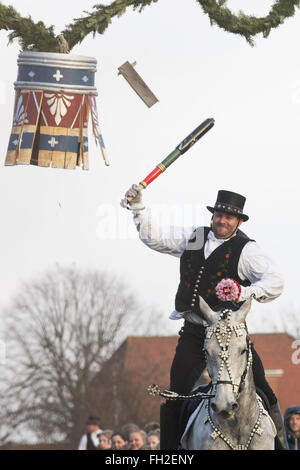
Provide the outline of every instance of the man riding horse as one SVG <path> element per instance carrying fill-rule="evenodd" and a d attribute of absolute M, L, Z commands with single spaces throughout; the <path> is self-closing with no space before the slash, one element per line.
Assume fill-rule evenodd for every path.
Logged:
<path fill-rule="evenodd" d="M 207 206 L 208 210 L 213 214 L 210 227 L 181 227 L 158 227 L 151 216 L 151 212 L 145 209 L 142 199 L 142 191 L 139 186 L 133 184 L 120 204 L 133 212 L 134 220 L 141 240 L 150 248 L 160 252 L 169 254 L 180 258 L 180 282 L 175 301 L 175 309 L 170 316 L 172 320 L 184 319 L 184 325 L 179 332 L 180 336 L 171 368 L 170 379 L 170 390 L 186 396 L 191 391 L 206 366 L 206 362 L 203 347 L 205 336 L 205 322 L 201 315 L 199 304 L 200 295 L 214 311 L 219 309 L 221 296 L 216 295 L 216 288 L 222 279 L 231 279 L 237 287 L 237 296 L 230 304 L 230 308 L 237 310 L 243 302 L 252 297 L 259 302 L 266 302 L 274 300 L 283 292 L 283 279 L 272 262 L 254 241 L 242 232 L 239 227 L 249 218 L 243 211 L 246 198 L 236 193 L 223 190 L 219 191 L 214 207 Z M 286 448 L 283 422 L 277 398 L 266 380 L 263 365 L 252 344 L 254 384 L 262 391 L 269 401 L 269 411 L 277 430 L 276 448 Z M 161 449 L 178 449 L 180 441 L 179 427 L 180 401 L 168 401 L 165 406 L 164 414 L 166 423 L 162 425 Z"/>

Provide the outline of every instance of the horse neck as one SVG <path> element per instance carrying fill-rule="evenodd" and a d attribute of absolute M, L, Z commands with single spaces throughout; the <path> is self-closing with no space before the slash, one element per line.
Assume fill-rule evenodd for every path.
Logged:
<path fill-rule="evenodd" d="M 239 398 L 239 407 L 237 413 L 240 418 L 244 417 L 249 421 L 249 416 L 253 415 L 253 420 L 255 421 L 257 417 L 258 404 L 256 398 L 256 391 L 255 387 L 253 374 L 251 366 L 245 378 L 245 386 L 240 393 Z"/>

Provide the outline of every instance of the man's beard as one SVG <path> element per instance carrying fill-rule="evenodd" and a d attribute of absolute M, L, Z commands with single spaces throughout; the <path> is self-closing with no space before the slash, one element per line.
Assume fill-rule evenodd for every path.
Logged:
<path fill-rule="evenodd" d="M 227 239 L 233 236 L 236 232 L 238 228 L 238 223 L 237 226 L 235 228 L 231 229 L 226 228 L 226 226 L 219 224 L 214 224 L 213 222 L 212 227 L 212 229 L 214 234 L 216 237 L 217 238 L 223 239 Z M 224 232 L 225 230 L 225 234 Z"/>

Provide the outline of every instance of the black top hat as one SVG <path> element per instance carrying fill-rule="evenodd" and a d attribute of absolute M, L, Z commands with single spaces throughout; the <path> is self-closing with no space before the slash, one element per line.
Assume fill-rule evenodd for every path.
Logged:
<path fill-rule="evenodd" d="M 100 427 L 100 417 L 98 416 L 92 415 L 87 418 L 86 424 L 89 425 L 91 424 L 95 425 L 99 425 Z"/>
<path fill-rule="evenodd" d="M 250 218 L 245 214 L 243 214 L 243 210 L 246 199 L 245 197 L 239 194 L 232 192 L 224 190 L 219 190 L 217 200 L 214 207 L 207 206 L 208 210 L 213 213 L 216 211 L 228 213 L 234 215 L 243 220 L 246 221 Z"/>

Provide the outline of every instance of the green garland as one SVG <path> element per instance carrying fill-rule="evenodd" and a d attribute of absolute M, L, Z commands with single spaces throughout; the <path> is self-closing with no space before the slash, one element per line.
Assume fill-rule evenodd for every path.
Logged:
<path fill-rule="evenodd" d="M 66 29 L 62 33 L 69 44 L 71 50 L 75 45 L 83 40 L 88 34 L 92 33 L 95 35 L 96 33 L 103 34 L 106 29 L 109 25 L 113 17 L 117 16 L 119 17 L 124 14 L 126 10 L 129 6 L 133 6 L 134 10 L 138 8 L 140 13 L 147 5 L 158 2 L 158 0 L 116 0 L 108 6 L 100 5 L 95 5 L 94 8 L 96 11 L 83 18 L 75 19 L 73 24 L 68 25 Z"/>
<path fill-rule="evenodd" d="M 243 36 L 253 46 L 253 37 L 261 32 L 266 38 L 272 29 L 278 27 L 287 18 L 294 16 L 296 7 L 300 8 L 300 0 L 276 0 L 267 16 L 259 18 L 241 13 L 234 15 L 226 6 L 227 0 L 196 0 L 201 6 L 203 10 L 209 17 L 212 24 L 216 24 L 226 31 Z M 42 21 L 35 23 L 30 17 L 24 18 L 19 15 L 13 7 L 0 4 L 0 30 L 9 30 L 9 42 L 18 38 L 23 51 L 59 52 L 60 50 L 57 38 L 54 32 L 54 26 L 46 27 Z M 115 16 L 121 16 L 129 6 L 140 11 L 147 6 L 159 0 L 116 0 L 107 6 L 101 4 L 95 5 L 92 13 L 84 12 L 86 16 L 74 20 L 73 24 L 68 25 L 62 33 L 69 45 L 70 50 L 89 34 L 103 34 Z"/>
<path fill-rule="evenodd" d="M 53 26 L 47 28 L 43 22 L 34 23 L 31 17 L 24 18 L 19 15 L 13 7 L 9 6 L 7 7 L 0 3 L 0 30 L 12 31 L 9 35 L 9 42 L 11 42 L 18 37 L 22 50 L 43 51 L 58 51 L 58 42 L 55 35 Z"/>
<path fill-rule="evenodd" d="M 275 28 L 282 24 L 286 18 L 294 16 L 296 7 L 300 8 L 300 0 L 277 0 L 266 17 L 258 18 L 246 15 L 240 11 L 239 15 L 234 15 L 225 5 L 227 0 L 197 0 L 201 5 L 204 12 L 209 15 L 212 24 L 216 24 L 221 28 L 228 32 L 242 35 L 253 46 L 253 36 L 262 33 L 265 38 L 268 36 L 272 28 Z"/>

